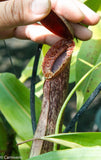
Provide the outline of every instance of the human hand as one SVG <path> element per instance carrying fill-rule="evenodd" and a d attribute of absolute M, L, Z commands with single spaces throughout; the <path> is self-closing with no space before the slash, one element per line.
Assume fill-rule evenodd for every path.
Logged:
<path fill-rule="evenodd" d="M 74 31 L 74 35 L 78 38 L 82 40 L 87 40 L 91 38 L 92 34 L 90 30 L 83 26 L 77 23 L 81 23 L 89 25 L 93 25 L 97 24 L 100 18 L 98 15 L 78 0 L 26 0 L 11 0 L 7 1 L 1 1 L 0 4 L 0 39 L 2 39 L 14 37 L 22 39 L 30 39 L 36 42 L 41 43 L 46 43 L 51 45 L 60 39 L 62 38 L 55 35 L 49 31 L 43 26 L 39 24 L 35 23 L 46 17 L 49 13 L 51 9 L 55 11 L 57 14 L 62 16 L 67 20 L 69 20 L 72 26 Z"/>

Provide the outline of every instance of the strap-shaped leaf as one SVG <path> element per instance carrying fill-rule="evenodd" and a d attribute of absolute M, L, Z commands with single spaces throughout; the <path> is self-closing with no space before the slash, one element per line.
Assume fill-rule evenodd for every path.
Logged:
<path fill-rule="evenodd" d="M 99 132 L 84 132 L 86 133 L 80 132 L 82 133 L 72 133 L 60 134 L 47 136 L 42 138 L 44 140 L 45 140 L 59 144 L 63 145 L 67 147 L 75 148 L 79 147 L 83 147 L 87 146 L 85 147 L 96 146 L 101 146 L 101 133 Z"/>
<path fill-rule="evenodd" d="M 43 154 L 39 156 L 28 159 L 29 160 L 82 160 L 80 159 L 85 160 L 98 160 L 98 159 L 100 160 L 101 158 L 101 147 L 83 147 L 81 148 L 72 149 L 57 151 L 51 152 L 44 154 Z"/>
<path fill-rule="evenodd" d="M 29 96 L 30 98 L 29 90 L 18 80 L 17 79 L 13 74 L 7 73 L 3 73 L 5 74 L 0 74 L 0 108 L 1 112 L 2 112 L 9 123 L 16 132 L 21 139 L 24 140 L 32 138 L 33 136 L 31 123 L 30 112 L 30 103 Z M 36 96 L 36 106 L 37 114 L 40 110 L 41 104 L 41 102 Z M 38 118 L 37 116 L 37 120 L 38 122 Z"/>
<path fill-rule="evenodd" d="M 84 74 L 88 72 L 91 68 L 92 67 L 88 65 L 83 62 L 84 61 L 88 63 L 92 65 L 95 65 L 101 62 L 101 33 L 100 35 L 101 27 L 101 22 L 96 26 L 91 28 L 94 33 L 92 39 L 88 41 L 82 43 L 82 45 L 80 49 L 80 51 L 77 58 L 76 71 L 76 82 L 78 82 Z M 77 104 L 78 110 L 88 98 L 95 89 L 97 86 L 101 81 L 101 67 L 99 67 L 87 77 L 85 81 L 81 84 L 77 91 Z M 81 61 L 82 59 L 83 61 Z"/>

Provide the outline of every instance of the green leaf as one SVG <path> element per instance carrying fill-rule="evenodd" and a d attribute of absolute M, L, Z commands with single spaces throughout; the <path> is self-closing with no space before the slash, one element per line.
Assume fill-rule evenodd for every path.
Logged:
<path fill-rule="evenodd" d="M 101 158 L 101 147 L 83 147 L 81 148 L 72 149 L 57 151 L 51 152 L 44 154 L 43 154 L 39 156 L 28 159 L 29 160 L 82 160 L 80 159 L 85 160 L 100 160 Z"/>
<path fill-rule="evenodd" d="M 83 42 L 81 47 L 77 58 L 76 69 L 76 83 L 80 80 L 83 75 L 89 71 L 92 67 L 93 66 L 97 64 L 101 61 L 101 37 L 99 33 L 100 33 L 101 27 L 101 22 L 95 27 L 91 27 L 91 28 L 94 33 L 93 38 L 91 40 L 84 42 Z M 99 67 L 93 72 L 86 79 L 80 86 L 77 91 L 77 108 L 79 109 L 88 98 L 97 86 L 101 81 L 101 67 Z"/>
<path fill-rule="evenodd" d="M 35 94 L 38 96 L 36 97 L 41 97 L 43 93 L 43 87 L 44 81 L 43 80 L 39 82 L 38 82 L 35 87 Z"/>
<path fill-rule="evenodd" d="M 23 83 L 24 82 L 30 77 L 31 77 L 32 73 L 32 69 L 35 57 L 36 56 L 32 57 L 31 59 L 23 71 L 22 70 L 21 76 L 19 80 Z"/>
<path fill-rule="evenodd" d="M 42 48 L 42 53 L 44 57 L 50 48 L 50 46 L 46 44 L 44 44 Z"/>
<path fill-rule="evenodd" d="M 49 49 L 51 47 L 49 46 L 45 44 L 44 44 L 42 48 L 39 61 L 37 73 L 41 79 L 43 78 L 42 67 L 43 60 L 45 55 Z"/>
<path fill-rule="evenodd" d="M 100 66 L 101 66 L 101 62 L 99 63 L 89 70 L 79 81 L 71 91 L 67 97 L 63 105 L 62 106 L 57 119 L 55 133 L 58 134 L 59 133 L 59 129 L 62 117 L 64 113 L 65 109 L 67 105 L 67 104 L 72 96 L 78 88 L 80 85 L 81 83 L 82 85 L 82 83 L 92 72 Z"/>
<path fill-rule="evenodd" d="M 87 0 L 85 3 L 88 7 L 97 12 L 99 10 L 101 10 L 101 0 L 95 0 L 97 1 L 93 0 Z"/>
<path fill-rule="evenodd" d="M 5 74 L 0 74 L 0 109 L 3 114 L 9 123 L 19 136 L 22 140 L 24 140 L 32 138 L 33 136 L 31 123 L 30 110 L 30 96 L 29 91 L 19 80 L 18 81 L 14 75 L 7 73 L 3 73 Z M 37 98 L 36 99 L 36 109 L 40 108 L 41 105 L 41 101 Z M 28 143 L 29 145 L 31 144 L 29 143 Z M 38 116 L 37 119 L 38 121 Z"/>
<path fill-rule="evenodd" d="M 101 40 L 101 19 L 98 24 L 94 26 L 90 26 L 89 29 L 92 30 L 93 34 L 93 35 L 92 39 L 97 40 Z M 99 12 L 100 17 L 101 16 L 101 12 Z"/>
<path fill-rule="evenodd" d="M 69 79 L 69 83 L 71 83 L 75 82 L 75 74 L 76 70 L 75 72 L 76 68 L 76 63 L 77 57 L 79 50 L 80 47 L 82 42 L 79 40 L 77 41 L 75 41 L 75 47 L 73 52 L 72 55 L 70 67 L 70 72 Z"/>
<path fill-rule="evenodd" d="M 41 139 L 49 141 L 55 143 L 63 145 L 67 147 L 75 148 L 80 147 L 86 147 L 97 146 L 101 146 L 101 133 L 99 132 L 88 132 L 82 133 L 82 132 L 80 133 L 71 133 L 61 134 L 46 136 L 42 138 Z"/>
<path fill-rule="evenodd" d="M 76 53 L 78 52 L 74 52 L 71 60 L 70 69 L 69 82 L 70 83 L 76 82 L 75 81 L 75 70 L 76 60 L 77 54 Z"/>
<path fill-rule="evenodd" d="M 35 58 L 35 56 L 31 58 L 31 59 L 23 71 L 22 70 L 21 76 L 19 80 L 22 82 L 25 82 L 28 78 L 32 76 L 32 70 Z M 40 56 L 39 61 L 38 67 L 37 74 L 42 77 L 43 76 L 42 71 L 42 65 L 43 59 L 45 55 L 49 49 L 50 47 L 47 45 L 43 45 Z"/>
<path fill-rule="evenodd" d="M 18 147 L 21 159 L 22 160 L 28 159 L 30 152 L 31 146 L 30 146 L 26 143 L 25 143 L 21 145 L 18 145 Z M 21 143 L 22 141 L 23 140 L 19 138 L 21 137 L 17 136 L 16 139 L 17 143 Z"/>

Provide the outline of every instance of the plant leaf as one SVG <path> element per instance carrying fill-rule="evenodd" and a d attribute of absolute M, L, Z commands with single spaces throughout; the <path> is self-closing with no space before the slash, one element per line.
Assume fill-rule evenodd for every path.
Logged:
<path fill-rule="evenodd" d="M 70 72 L 69 79 L 69 83 L 71 83 L 75 82 L 75 77 L 76 63 L 77 57 L 79 50 L 80 47 L 82 42 L 79 40 L 76 42 L 75 40 L 75 47 L 73 52 L 72 55 L 70 67 Z"/>
<path fill-rule="evenodd" d="M 41 97 L 43 93 L 43 87 L 44 81 L 43 80 L 39 82 L 38 82 L 35 87 L 35 94 L 38 96 L 36 97 Z"/>
<path fill-rule="evenodd" d="M 33 65 L 34 64 L 35 56 L 31 58 L 31 59 L 23 71 L 22 70 L 21 76 L 19 80 L 22 82 L 25 82 L 30 76 L 31 78 Z M 43 45 L 40 56 L 39 61 L 37 72 L 37 73 L 39 76 L 43 76 L 42 71 L 42 65 L 43 59 L 48 50 L 49 50 L 50 46 L 46 45 Z"/>
<path fill-rule="evenodd" d="M 99 10 L 101 10 L 101 1 L 99 0 L 94 1 L 96 0 L 87 0 L 86 2 L 85 0 L 85 4 L 90 8 L 96 12 Z"/>
<path fill-rule="evenodd" d="M 36 56 L 32 57 L 31 59 L 23 71 L 22 70 L 21 76 L 19 80 L 23 83 L 24 82 L 30 77 L 31 77 L 32 73 L 32 69 L 35 57 Z"/>
<path fill-rule="evenodd" d="M 30 98 L 29 90 L 18 80 L 16 78 L 13 74 L 7 73 L 2 73 L 4 74 L 0 74 L 0 109 L 3 114 L 6 118 L 9 123 L 19 136 L 22 140 L 24 140 L 32 138 L 33 136 L 31 123 L 30 110 L 30 106 L 29 101 L 30 103 L 29 96 Z M 40 108 L 41 104 L 41 102 L 37 97 L 36 99 L 36 109 Z M 31 144 L 29 143 L 28 143 L 29 145 Z M 37 119 L 38 121 L 38 116 Z"/>
<path fill-rule="evenodd" d="M 83 75 L 91 68 L 90 66 L 82 62 L 84 61 L 88 63 L 92 65 L 95 65 L 101 61 L 101 38 L 99 34 L 97 34 L 101 32 L 100 31 L 101 27 L 99 27 L 99 23 L 96 27 L 92 27 L 92 29 L 94 33 L 93 39 L 89 40 L 90 41 L 83 42 L 78 55 L 77 60 L 78 58 L 76 65 L 76 83 L 80 80 Z M 98 68 L 87 77 L 85 81 L 81 84 L 76 93 L 77 93 L 77 108 L 79 109 L 88 98 L 97 86 L 101 81 L 101 67 Z M 101 21 L 100 24 L 101 26 Z M 81 61 L 82 59 L 83 61 Z"/>
<path fill-rule="evenodd" d="M 21 159 L 22 160 L 28 159 L 30 152 L 31 146 L 30 146 L 26 143 L 25 143 L 21 145 L 18 145 L 18 147 Z M 19 143 L 22 142 L 22 138 L 21 140 L 19 136 L 16 136 L 16 140 L 18 144 Z"/>
<path fill-rule="evenodd" d="M 49 152 L 45 154 L 43 154 L 39 156 L 28 159 L 29 160 L 82 160 L 80 159 L 85 160 L 100 160 L 101 158 L 101 147 L 83 147 L 81 148 L 72 149 L 57 151 Z"/>
<path fill-rule="evenodd" d="M 39 61 L 37 73 L 41 79 L 43 77 L 42 68 L 42 64 L 44 57 L 48 50 L 49 50 L 50 46 L 49 46 L 45 44 L 42 46 L 42 48 Z"/>
<path fill-rule="evenodd" d="M 80 85 L 81 83 L 82 85 L 82 83 L 88 76 L 89 75 L 96 69 L 100 66 L 101 66 L 101 62 L 99 63 L 89 70 L 79 81 L 71 91 L 67 97 L 63 105 L 62 106 L 59 114 L 57 120 L 55 132 L 57 135 L 59 132 L 59 128 L 63 114 L 65 109 L 67 105 L 67 104 L 72 96 Z"/>
<path fill-rule="evenodd" d="M 71 133 L 61 134 L 46 136 L 41 138 L 41 139 L 49 141 L 55 143 L 60 144 L 67 147 L 75 148 L 79 147 L 83 147 L 87 146 L 85 147 L 96 146 L 101 146 L 101 133 L 99 132 L 87 132 L 81 133 L 83 132 L 79 133 L 81 132 L 77 133 Z"/>
<path fill-rule="evenodd" d="M 44 57 L 50 48 L 50 46 L 46 44 L 44 44 L 42 48 L 42 53 Z"/>

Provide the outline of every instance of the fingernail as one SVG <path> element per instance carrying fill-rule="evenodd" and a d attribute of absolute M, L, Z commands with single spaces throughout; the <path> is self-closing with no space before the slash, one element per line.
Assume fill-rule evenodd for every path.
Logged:
<path fill-rule="evenodd" d="M 31 8 L 33 13 L 38 15 L 45 14 L 48 12 L 49 14 L 50 8 L 50 4 L 51 6 L 50 1 L 51 0 L 33 0 Z"/>

